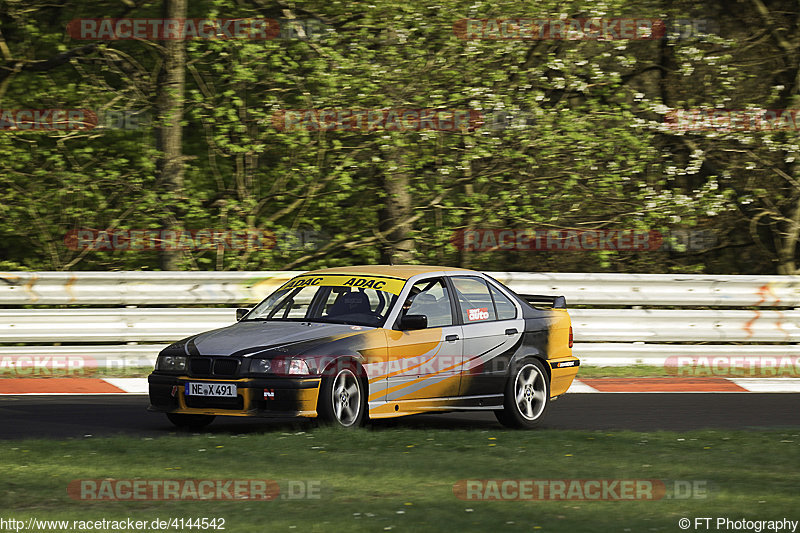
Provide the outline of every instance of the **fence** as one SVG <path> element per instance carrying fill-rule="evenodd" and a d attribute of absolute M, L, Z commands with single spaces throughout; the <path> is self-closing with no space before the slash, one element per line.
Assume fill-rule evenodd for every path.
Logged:
<path fill-rule="evenodd" d="M 513 273 L 488 273 L 520 293 L 561 294 L 567 297 L 575 333 L 575 352 L 587 364 L 610 365 L 661 364 L 670 356 L 760 355 L 765 356 L 800 355 L 800 308 L 800 276 L 745 276 Z M 270 272 L 23 272 L 0 274 L 0 328 L 0 372 L 4 361 L 34 356 L 65 355 L 92 357 L 101 366 L 151 366 L 158 351 L 170 342 L 192 334 L 234 323 L 234 309 L 202 307 L 214 305 L 252 305 L 298 272 L 276 271 Z"/>

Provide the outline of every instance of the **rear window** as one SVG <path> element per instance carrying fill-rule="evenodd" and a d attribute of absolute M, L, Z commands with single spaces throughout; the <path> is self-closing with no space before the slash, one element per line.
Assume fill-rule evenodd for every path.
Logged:
<path fill-rule="evenodd" d="M 517 309 L 511 300 L 489 283 L 490 290 L 494 301 L 498 320 L 514 319 L 517 315 Z"/>
<path fill-rule="evenodd" d="M 464 324 L 496 320 L 497 317 L 493 301 L 487 285 L 481 278 L 464 276 L 452 278 Z"/>

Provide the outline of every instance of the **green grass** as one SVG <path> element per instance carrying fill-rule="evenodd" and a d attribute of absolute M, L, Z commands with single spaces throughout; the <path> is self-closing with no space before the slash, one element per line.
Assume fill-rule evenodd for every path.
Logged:
<path fill-rule="evenodd" d="M 470 430 L 382 427 L 352 431 L 321 429 L 293 430 L 288 427 L 259 434 L 234 435 L 220 433 L 180 434 L 154 438 L 121 437 L 56 440 L 0 441 L 0 467 L 3 473 L 0 517 L 83 520 L 131 518 L 141 520 L 174 517 L 225 517 L 227 532 L 271 531 L 486 531 L 619 532 L 680 531 L 676 524 L 681 517 L 722 517 L 758 519 L 800 518 L 796 503 L 800 474 L 800 431 L 617 432 Z M 93 502 L 70 500 L 65 489 L 71 480 L 92 478 L 139 479 L 275 479 L 284 489 L 289 481 L 318 481 L 321 490 L 319 499 L 225 502 Z M 704 499 L 611 502 L 561 501 L 462 501 L 453 494 L 453 485 L 461 479 L 641 479 L 700 480 L 708 483 L 710 494 Z"/>
<path fill-rule="evenodd" d="M 145 367 L 137 367 L 122 369 L 98 368 L 86 377 L 103 378 L 146 378 L 153 370 L 153 366 L 149 366 Z"/>
<path fill-rule="evenodd" d="M 578 375 L 578 379 L 583 378 L 589 378 L 610 377 L 614 378 L 631 377 L 676 377 L 676 373 L 674 367 L 670 373 L 665 367 L 659 366 L 637 365 L 615 367 L 609 366 L 605 367 L 582 365 L 579 370 Z"/>

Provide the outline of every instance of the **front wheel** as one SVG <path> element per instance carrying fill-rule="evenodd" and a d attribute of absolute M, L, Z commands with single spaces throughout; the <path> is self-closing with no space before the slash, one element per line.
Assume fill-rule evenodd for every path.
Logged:
<path fill-rule="evenodd" d="M 166 416 L 175 426 L 182 428 L 200 429 L 210 424 L 215 419 L 215 415 L 186 414 L 176 413 L 167 413 Z"/>
<path fill-rule="evenodd" d="M 361 426 L 365 420 L 366 400 L 364 387 L 356 367 L 339 368 L 336 372 L 324 377 L 322 381 L 318 406 L 318 413 L 320 420 L 324 423 L 346 428 Z"/>
<path fill-rule="evenodd" d="M 495 411 L 496 416 L 499 422 L 508 427 L 517 428 L 532 428 L 538 425 L 544 417 L 549 400 L 549 384 L 548 375 L 542 363 L 535 359 L 525 359 L 514 367 L 506 385 L 504 403 L 504 409 Z"/>

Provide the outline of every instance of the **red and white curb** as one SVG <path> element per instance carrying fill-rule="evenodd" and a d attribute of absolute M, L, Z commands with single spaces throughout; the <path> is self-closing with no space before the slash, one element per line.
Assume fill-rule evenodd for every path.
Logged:
<path fill-rule="evenodd" d="M 800 378 L 719 378 L 656 377 L 652 378 L 586 378 L 574 381 L 567 394 L 580 393 L 719 393 L 742 392 L 771 393 L 800 393 Z M 8 378 L 0 380 L 0 395 L 50 395 L 67 394 L 80 395 L 129 394 L 148 394 L 147 378 Z"/>
<path fill-rule="evenodd" d="M 716 377 L 702 378 L 674 377 L 652 377 L 650 378 L 586 378 L 574 381 L 567 393 L 710 393 L 747 392 L 770 393 L 800 393 L 800 378 L 720 378 Z"/>
<path fill-rule="evenodd" d="M 0 380 L 0 395 L 47 395 L 70 394 L 84 395 L 123 394 L 148 394 L 148 378 L 13 378 L 8 378 Z"/>

